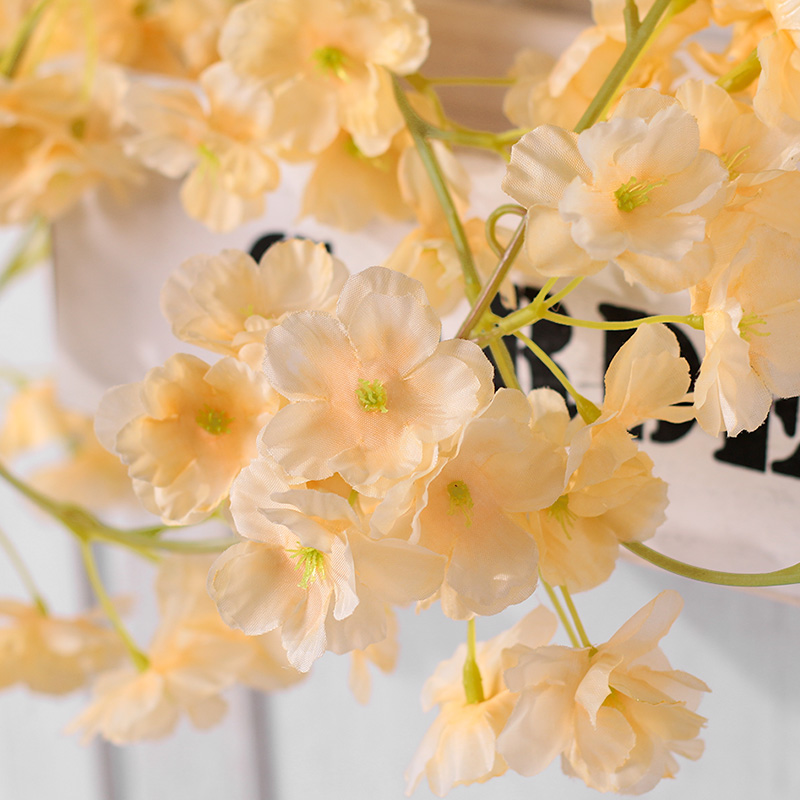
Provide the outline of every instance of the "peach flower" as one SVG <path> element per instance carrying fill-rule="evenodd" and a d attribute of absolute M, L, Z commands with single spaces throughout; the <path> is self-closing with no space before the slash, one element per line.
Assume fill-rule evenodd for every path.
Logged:
<path fill-rule="evenodd" d="M 34 606 L 11 600 L 1 600 L 0 615 L 10 623 L 0 628 L 0 688 L 22 683 L 34 691 L 52 694 L 64 694 L 84 686 L 91 677 L 114 666 L 120 661 L 124 652 L 119 639 L 113 631 L 98 624 L 91 613 L 70 618 L 53 616 Z"/>
<path fill-rule="evenodd" d="M 264 368 L 271 385 L 289 400 L 262 433 L 264 449 L 288 472 L 301 479 L 320 480 L 337 472 L 360 493 L 377 494 L 380 480 L 398 481 L 418 469 L 426 459 L 426 445 L 433 445 L 459 432 L 468 421 L 488 405 L 492 391 L 491 365 L 475 344 L 461 340 L 439 341 L 441 324 L 431 308 L 421 285 L 405 275 L 376 266 L 348 279 L 340 295 L 336 317 L 319 312 L 294 313 L 268 333 Z"/>
<path fill-rule="evenodd" d="M 439 714 L 423 739 L 405 775 L 407 783 L 406 795 L 411 795 L 424 775 L 435 794 L 442 797 L 454 786 L 481 783 L 504 773 L 508 769 L 505 760 L 496 750 L 496 741 L 512 710 L 517 695 L 508 689 L 503 678 L 503 671 L 515 663 L 512 647 L 521 645 L 532 649 L 548 643 L 556 629 L 555 616 L 540 605 L 508 630 L 488 641 L 477 644 L 475 657 L 481 675 L 484 700 L 474 703 L 467 703 L 462 676 L 467 651 L 465 645 L 460 645 L 451 659 L 441 663 L 423 687 L 422 700 L 424 710 L 428 711 L 435 705 L 439 705 Z"/>
<path fill-rule="evenodd" d="M 390 71 L 402 75 L 416 71 L 427 55 L 429 43 L 426 21 L 416 13 L 411 0 L 336 0 L 249 0 L 234 8 L 223 29 L 219 45 L 221 56 L 240 73 L 268 82 L 275 95 L 274 132 L 285 151 L 297 158 L 319 153 L 331 144 L 342 129 L 347 132 L 361 152 L 370 157 L 386 152 L 394 135 L 403 127 L 403 120 L 394 100 Z"/>
<path fill-rule="evenodd" d="M 127 152 L 147 166 L 169 177 L 178 178 L 188 174 L 181 188 L 181 200 L 187 213 L 217 232 L 227 231 L 246 221 L 262 216 L 265 206 L 264 194 L 277 188 L 280 178 L 277 165 L 271 154 L 270 126 L 273 112 L 273 101 L 260 82 L 239 77 L 225 64 L 216 64 L 204 71 L 198 80 L 204 96 L 200 98 L 188 88 L 170 87 L 157 88 L 140 82 L 133 86 L 126 100 L 128 119 L 140 132 L 128 139 Z"/>
<path fill-rule="evenodd" d="M 233 479 L 256 453 L 256 435 L 277 408 L 278 399 L 261 374 L 255 372 L 242 362 L 227 356 L 212 366 L 191 355 L 176 354 L 161 367 L 153 368 L 142 382 L 118 386 L 108 390 L 102 399 L 96 416 L 95 429 L 101 444 L 127 464 L 136 494 L 147 509 L 160 516 L 166 524 L 190 524 L 208 517 L 227 496 Z"/>
<path fill-rule="evenodd" d="M 707 685 L 695 677 L 672 668 L 657 644 L 678 617 L 683 602 L 677 592 L 664 591 L 637 613 L 607 642 L 594 648 L 574 649 L 554 645 L 534 648 L 521 645 L 513 649 L 519 663 L 504 674 L 507 686 L 521 695 L 498 741 L 498 749 L 511 768 L 527 776 L 539 773 L 560 754 L 565 773 L 582 778 L 593 789 L 641 795 L 654 787 L 662 778 L 674 776 L 679 767 L 675 754 L 696 760 L 703 752 L 703 744 L 697 737 L 706 720 L 694 712 Z"/>
<path fill-rule="evenodd" d="M 333 311 L 340 291 L 348 275 L 347 267 L 328 253 L 324 245 L 301 239 L 291 239 L 271 245 L 257 264 L 249 254 L 236 250 L 226 250 L 215 256 L 198 255 L 187 260 L 166 281 L 161 294 L 161 308 L 175 335 L 183 341 L 226 355 L 239 357 L 255 370 L 259 370 L 264 356 L 264 339 L 268 330 L 278 324 L 291 312 L 302 310 Z"/>
<path fill-rule="evenodd" d="M 502 188 L 528 209 L 526 243 L 528 255 L 542 275 L 592 275 L 610 261 L 620 266 L 629 282 L 639 282 L 656 291 L 673 292 L 701 281 L 711 269 L 711 248 L 705 241 L 707 220 L 720 208 L 728 173 L 716 155 L 701 149 L 697 122 L 676 100 L 646 89 L 627 91 L 612 117 L 577 135 L 551 125 L 542 126 L 527 134 L 515 145 Z"/>

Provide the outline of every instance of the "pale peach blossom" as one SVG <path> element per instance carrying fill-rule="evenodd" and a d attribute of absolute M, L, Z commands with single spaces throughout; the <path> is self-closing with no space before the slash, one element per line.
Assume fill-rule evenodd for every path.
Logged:
<path fill-rule="evenodd" d="M 202 98 L 189 88 L 177 87 L 157 88 L 141 82 L 133 86 L 126 100 L 126 108 L 130 122 L 140 131 L 126 142 L 128 152 L 150 168 L 173 178 L 186 177 L 181 189 L 181 200 L 188 214 L 218 232 L 229 230 L 246 221 L 261 216 L 265 208 L 264 194 L 277 188 L 280 179 L 278 167 L 272 155 L 270 132 L 273 110 L 272 99 L 260 82 L 241 78 L 226 64 L 215 64 L 203 72 L 199 79 Z"/>
<path fill-rule="evenodd" d="M 122 127 L 121 100 L 127 84 L 120 71 L 108 66 L 97 66 L 88 90 L 83 65 L 77 64 L 56 73 L 10 79 L 0 76 L 0 147 L 5 155 L 0 164 L 0 223 L 25 223 L 39 214 L 51 220 L 64 213 L 87 189 L 105 182 L 119 191 L 140 177 L 138 168 L 124 154 L 121 141 Z"/>
<path fill-rule="evenodd" d="M 698 122 L 674 100 L 650 89 L 627 91 L 612 117 L 577 135 L 554 126 L 541 126 L 525 136 L 513 148 L 511 162 L 503 183 L 504 190 L 528 209 L 526 240 L 528 256 L 542 275 L 586 275 L 599 271 L 608 261 L 620 266 L 629 282 L 639 282 L 656 291 L 671 292 L 693 285 L 707 276 L 712 266 L 712 251 L 706 240 L 706 223 L 721 208 L 728 172 L 715 154 L 699 148 Z"/>
<path fill-rule="evenodd" d="M 800 257 L 800 240 L 762 225 L 754 230 L 747 245 L 733 259 L 730 264 L 710 285 L 698 287 L 694 293 L 693 311 L 703 316 L 706 345 L 705 355 L 695 387 L 694 401 L 698 422 L 710 435 L 717 435 L 724 430 L 731 436 L 754 430 L 762 424 L 770 409 L 773 397 L 792 397 L 800 394 L 800 361 L 794 332 L 800 319 L 800 293 L 797 288 L 796 266 Z"/>
<path fill-rule="evenodd" d="M 221 694 L 238 681 L 259 689 L 269 690 L 286 687 L 303 677 L 291 668 L 276 636 L 250 638 L 228 628 L 220 618 L 205 590 L 205 581 L 210 561 L 208 556 L 172 557 L 160 567 L 156 587 L 161 618 L 147 654 L 148 662 L 140 671 L 128 666 L 105 674 L 95 683 L 93 701 L 70 725 L 69 732 L 82 731 L 84 742 L 99 734 L 116 745 L 165 737 L 173 731 L 182 715 L 188 716 L 194 726 L 202 729 L 218 724 L 228 708 Z"/>
<path fill-rule="evenodd" d="M 275 132 L 285 150 L 296 158 L 318 153 L 330 145 L 342 129 L 351 135 L 359 150 L 370 157 L 382 154 L 404 123 L 394 99 L 390 72 L 403 75 L 416 71 L 427 55 L 429 43 L 426 21 L 416 13 L 411 0 L 336 0 L 249 0 L 232 10 L 220 37 L 220 54 L 239 72 L 268 82 L 275 94 Z"/>
<path fill-rule="evenodd" d="M 329 254 L 324 245 L 301 239 L 291 239 L 272 245 L 257 264 L 249 254 L 236 250 L 226 250 L 214 256 L 199 255 L 190 258 L 168 278 L 161 292 L 161 308 L 175 335 L 182 340 L 216 352 L 241 358 L 258 371 L 264 358 L 264 341 L 267 331 L 282 321 L 291 312 L 302 310 L 333 311 L 340 291 L 349 273 L 341 261 Z"/>
<path fill-rule="evenodd" d="M 401 540 L 373 541 L 363 534 L 364 521 L 338 492 L 290 485 L 269 460 L 259 459 L 241 473 L 232 490 L 231 511 L 237 530 L 246 540 L 229 548 L 213 563 L 209 576 L 209 590 L 225 622 L 251 636 L 279 628 L 291 665 L 304 672 L 328 649 L 341 654 L 384 640 L 389 632 L 389 603 L 404 604 L 426 597 L 441 584 L 442 558 Z"/>
<path fill-rule="evenodd" d="M 477 346 L 463 340 L 439 342 L 441 326 L 418 282 L 396 272 L 376 266 L 350 278 L 340 294 L 336 317 L 319 312 L 301 312 L 291 315 L 268 333 L 264 370 L 272 386 L 290 401 L 262 432 L 263 446 L 286 471 L 300 479 L 317 480 L 339 473 L 356 491 L 376 495 L 381 480 L 398 481 L 419 469 L 427 458 L 426 448 L 452 436 L 487 405 L 492 393 L 491 366 Z"/>
<path fill-rule="evenodd" d="M 194 356 L 177 353 L 162 366 L 152 369 L 142 382 L 122 385 L 108 390 L 102 399 L 95 419 L 95 429 L 100 443 L 126 463 L 136 494 L 147 509 L 158 515 L 168 524 L 185 524 L 199 521 L 210 515 L 227 496 L 232 482 L 241 469 L 256 455 L 256 439 L 258 432 L 277 409 L 278 399 L 261 374 L 253 371 L 243 362 L 227 357 L 210 366 Z"/>
<path fill-rule="evenodd" d="M 516 646 L 513 651 L 519 662 L 505 673 L 506 684 L 521 695 L 498 741 L 498 749 L 511 768 L 527 776 L 539 773 L 560 754 L 565 773 L 579 777 L 596 790 L 641 795 L 654 787 L 662 778 L 673 777 L 680 767 L 674 755 L 696 760 L 702 754 L 703 744 L 697 737 L 706 720 L 694 712 L 707 685 L 693 676 L 672 668 L 658 645 L 680 612 L 683 603 L 677 592 L 663 592 L 633 616 L 609 641 L 594 648 L 573 649 L 553 645 L 535 648 Z"/>
<path fill-rule="evenodd" d="M 51 694 L 64 694 L 82 687 L 95 675 L 116 665 L 124 654 L 119 638 L 114 632 L 98 623 L 94 614 L 86 614 L 70 617 L 52 615 L 35 606 L 11 600 L 1 600 L 0 615 L 3 619 L 3 625 L 0 629 L 0 689 L 20 683 L 34 691 Z"/>
<path fill-rule="evenodd" d="M 71 436 L 82 426 L 83 420 L 80 414 L 66 409 L 58 402 L 54 383 L 50 380 L 40 380 L 26 383 L 11 397 L 4 411 L 2 425 L 0 429 L 0 453 L 3 457 L 10 458 L 18 454 Z"/>
<path fill-rule="evenodd" d="M 511 648 L 519 645 L 534 648 L 547 644 L 555 632 L 556 624 L 554 615 L 540 605 L 508 630 L 488 641 L 477 643 L 475 657 L 481 676 L 484 699 L 480 702 L 467 703 L 462 677 L 467 650 L 465 645 L 460 645 L 451 659 L 441 663 L 423 687 L 422 700 L 424 711 L 439 705 L 439 714 L 424 738 L 406 772 L 407 795 L 411 795 L 424 775 L 435 794 L 442 797 L 454 786 L 481 783 L 504 773 L 508 769 L 505 760 L 496 750 L 496 739 L 508 719 L 517 696 L 506 688 L 502 673 L 516 662 Z"/>
<path fill-rule="evenodd" d="M 525 514 L 551 505 L 561 495 L 565 481 L 566 452 L 531 427 L 531 409 L 522 392 L 501 388 L 485 412 L 467 426 L 457 452 L 450 458 L 440 460 L 440 466 L 411 487 L 418 508 L 409 540 L 448 558 L 444 579 L 439 595 L 443 612 L 453 619 L 468 619 L 474 615 L 491 615 L 526 599 L 534 590 L 538 581 L 538 557 L 536 544 L 525 523 Z"/>

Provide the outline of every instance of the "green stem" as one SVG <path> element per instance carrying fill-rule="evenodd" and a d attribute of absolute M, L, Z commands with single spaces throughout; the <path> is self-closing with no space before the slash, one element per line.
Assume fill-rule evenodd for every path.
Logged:
<path fill-rule="evenodd" d="M 5 550 L 8 557 L 23 584 L 26 588 L 39 611 L 46 616 L 48 613 L 47 605 L 37 587 L 31 574 L 9 536 L 0 528 L 0 545 Z"/>
<path fill-rule="evenodd" d="M 21 22 L 11 42 L 0 58 L 0 74 L 8 78 L 13 78 L 26 47 L 34 32 L 42 14 L 52 0 L 39 0 L 28 12 Z"/>
<path fill-rule="evenodd" d="M 641 24 L 638 8 L 634 0 L 625 0 L 625 6 L 623 10 L 623 16 L 625 24 L 626 34 L 626 41 L 630 41 L 635 35 Z"/>
<path fill-rule="evenodd" d="M 463 668 L 463 683 L 467 705 L 484 702 L 485 698 L 484 694 L 481 674 L 476 659 L 476 643 L 475 622 L 474 617 L 468 621 L 467 646 L 467 653 Z"/>
<path fill-rule="evenodd" d="M 45 220 L 41 217 L 37 217 L 23 236 L 21 244 L 0 274 L 0 292 L 4 290 L 11 281 L 45 260 L 51 255 L 49 228 Z"/>
<path fill-rule="evenodd" d="M 687 564 L 659 553 L 639 542 L 622 542 L 623 546 L 636 555 L 662 569 L 693 580 L 713 584 L 743 587 L 758 587 L 800 584 L 800 562 L 784 569 L 765 573 L 740 573 L 711 570 Z"/>
<path fill-rule="evenodd" d="M 515 204 L 506 204 L 497 208 L 488 216 L 485 224 L 486 238 L 496 256 L 501 258 L 505 252 L 506 248 L 497 240 L 496 229 L 497 224 L 502 217 L 508 214 L 514 214 L 524 218 L 527 212 L 523 207 Z"/>
<path fill-rule="evenodd" d="M 501 377 L 506 387 L 520 390 L 521 388 L 515 372 L 512 359 L 505 343 L 501 339 L 490 344 L 490 351 L 494 359 Z"/>
<path fill-rule="evenodd" d="M 559 599 L 552 586 L 540 576 L 540 584 L 544 587 L 560 621 L 568 636 L 573 647 L 580 648 L 580 642 L 570 621 Z"/>
<path fill-rule="evenodd" d="M 577 630 L 582 647 L 597 651 L 591 643 L 587 635 L 569 591 L 565 586 L 559 586 L 568 609 Z"/>
<path fill-rule="evenodd" d="M 515 144 L 528 129 L 514 129 L 501 133 L 468 129 L 461 126 L 456 126 L 452 129 L 444 129 L 431 126 L 428 137 L 443 140 L 454 144 L 490 150 L 499 154 L 505 158 L 509 159 L 508 146 Z"/>
<path fill-rule="evenodd" d="M 762 68 L 756 48 L 745 58 L 745 60 L 736 66 L 727 73 L 719 78 L 716 83 L 722 88 L 729 93 L 736 93 L 744 90 L 759 76 Z"/>
<path fill-rule="evenodd" d="M 77 505 L 58 502 L 47 497 L 16 477 L 0 461 L 0 476 L 39 508 L 59 521 L 81 540 L 96 539 L 124 546 L 137 552 L 144 557 L 153 559 L 152 551 L 161 551 L 185 553 L 202 553 L 221 552 L 233 543 L 233 539 L 183 540 L 167 540 L 160 538 L 159 534 L 173 527 L 164 525 L 128 530 L 117 529 L 104 523 L 87 510 Z"/>
<path fill-rule="evenodd" d="M 673 0 L 655 0 L 654 4 L 628 40 L 625 49 L 604 82 L 575 128 L 575 132 L 579 133 L 590 127 L 601 117 L 614 98 L 630 72 L 639 56 L 644 51 L 656 29 L 661 18 L 667 10 Z"/>
<path fill-rule="evenodd" d="M 447 186 L 445 179 L 432 148 L 426 137 L 436 129 L 416 114 L 400 85 L 397 76 L 393 75 L 393 82 L 396 101 L 405 121 L 441 206 L 453 238 L 464 276 L 466 295 L 473 305 L 480 291 L 480 281 L 465 231 Z"/>
<path fill-rule="evenodd" d="M 521 250 L 524 238 L 524 222 L 520 222 L 491 277 L 483 287 L 472 308 L 456 335 L 457 338 L 470 338 L 474 329 L 480 322 L 484 314 L 488 310 L 502 283 L 505 279 L 515 259 Z"/>
<path fill-rule="evenodd" d="M 591 424 L 600 416 L 600 411 L 595 404 L 577 392 L 564 373 L 553 360 L 541 347 L 520 331 L 516 331 L 514 335 L 522 341 L 550 371 L 574 399 L 579 413 L 586 423 Z"/>
<path fill-rule="evenodd" d="M 137 646 L 124 625 L 113 603 L 109 597 L 102 582 L 91 547 L 91 543 L 85 538 L 80 540 L 81 553 L 89 581 L 102 608 L 112 626 L 120 637 L 137 669 L 141 672 L 146 670 L 149 666 L 149 659 Z"/>
<path fill-rule="evenodd" d="M 588 328 L 602 330 L 627 330 L 634 329 L 644 324 L 664 324 L 668 323 L 679 324 L 685 324 L 699 330 L 703 330 L 703 317 L 698 315 L 659 315 L 626 321 L 612 322 L 595 321 L 578 319 L 547 311 L 542 314 L 542 318 L 555 323 L 568 326 Z"/>

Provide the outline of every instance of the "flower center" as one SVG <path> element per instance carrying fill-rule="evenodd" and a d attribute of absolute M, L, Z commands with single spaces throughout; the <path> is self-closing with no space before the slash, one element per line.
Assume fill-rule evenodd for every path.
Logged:
<path fill-rule="evenodd" d="M 569 509 L 569 496 L 566 494 L 560 497 L 552 504 L 548 510 L 548 514 L 555 519 L 562 529 L 567 538 L 571 539 L 569 529 L 577 518 L 577 515 Z"/>
<path fill-rule="evenodd" d="M 454 515 L 459 512 L 464 514 L 466 527 L 469 527 L 472 523 L 472 512 L 474 504 L 471 494 L 467 485 L 464 481 L 456 480 L 451 482 L 446 486 L 450 501 L 448 512 L 449 515 Z"/>
<path fill-rule="evenodd" d="M 341 80 L 347 80 L 347 74 L 345 69 L 348 59 L 345 53 L 336 47 L 326 46 L 315 50 L 312 54 L 312 58 L 316 63 L 317 69 L 326 74 L 330 74 L 334 75 Z"/>
<path fill-rule="evenodd" d="M 745 145 L 732 155 L 725 153 L 721 154 L 721 159 L 729 174 L 729 180 L 732 181 L 739 177 L 740 173 L 738 169 L 747 158 L 750 145 Z"/>
<path fill-rule="evenodd" d="M 318 578 L 324 579 L 325 575 L 325 567 L 324 554 L 320 551 L 312 547 L 307 547 L 301 546 L 298 541 L 297 547 L 293 550 L 288 551 L 291 559 L 297 559 L 296 570 L 302 570 L 302 576 L 298 586 L 307 590 Z"/>
<path fill-rule="evenodd" d="M 667 180 L 663 180 L 651 183 L 640 181 L 635 177 L 631 177 L 627 182 L 623 184 L 613 193 L 617 201 L 617 206 L 621 211 L 630 212 L 636 208 L 650 201 L 649 193 L 655 188 L 664 185 Z"/>
<path fill-rule="evenodd" d="M 207 403 L 198 412 L 195 418 L 197 424 L 209 433 L 216 436 L 228 433 L 230 425 L 234 420 L 223 411 L 211 408 Z"/>
<path fill-rule="evenodd" d="M 770 331 L 755 330 L 755 325 L 766 325 L 766 320 L 754 312 L 748 312 L 743 315 L 738 326 L 741 338 L 749 342 L 753 336 L 770 336 Z"/>
<path fill-rule="evenodd" d="M 377 411 L 381 413 L 387 413 L 388 409 L 386 406 L 387 398 L 387 392 L 379 380 L 368 381 L 363 379 L 359 379 L 359 387 L 355 391 L 358 400 L 364 410 L 372 412 Z"/>

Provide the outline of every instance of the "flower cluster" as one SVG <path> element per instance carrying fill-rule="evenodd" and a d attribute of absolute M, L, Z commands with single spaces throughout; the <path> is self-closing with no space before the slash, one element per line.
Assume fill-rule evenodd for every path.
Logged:
<path fill-rule="evenodd" d="M 71 728 L 119 744 L 166 736 L 185 714 L 200 729 L 216 724 L 225 712 L 224 692 L 236 683 L 268 692 L 297 683 L 326 652 L 351 655 L 350 688 L 361 703 L 370 697 L 369 663 L 391 672 L 400 646 L 396 609 L 412 605 L 467 624 L 467 642 L 435 670 L 423 689 L 423 705 L 439 712 L 406 772 L 409 794 L 426 778 L 436 795 L 512 771 L 535 776 L 559 757 L 564 771 L 602 792 L 645 793 L 702 753 L 701 680 L 672 667 L 659 646 L 683 605 L 675 592 L 659 593 L 603 644 L 591 643 L 572 598 L 611 579 L 622 545 L 659 565 L 665 562 L 646 545 L 667 517 L 667 486 L 637 433 L 646 421 L 697 422 L 706 434 L 735 436 L 763 425 L 774 399 L 800 395 L 798 177 L 798 2 L 593 0 L 594 24 L 555 62 L 535 52 L 521 52 L 506 83 L 505 113 L 520 129 L 494 134 L 449 119 L 435 79 L 419 74 L 429 47 L 428 25 L 409 0 L 214 0 L 149 4 L 86 0 L 96 35 L 74 34 L 69 4 L 0 4 L 1 222 L 54 219 L 101 182 L 121 192 L 152 170 L 176 181 L 185 212 L 218 233 L 264 215 L 285 161 L 311 165 L 299 212 L 351 232 L 381 216 L 411 221 L 381 262 L 352 275 L 331 248 L 300 237 L 279 241 L 258 259 L 236 249 L 194 256 L 175 269 L 161 291 L 161 309 L 177 339 L 214 357 L 176 353 L 136 382 L 108 388 L 92 420 L 60 407 L 51 384 L 23 381 L 0 426 L 0 477 L 74 534 L 101 611 L 72 618 L 52 614 L 8 536 L 0 539 L 33 601 L 0 600 L 0 684 L 59 694 L 93 683 L 93 699 Z M 157 559 L 158 623 L 149 647 L 139 650 L 104 586 L 93 553 L 100 543 Z M 629 332 L 590 399 L 581 394 L 543 348 L 536 325 L 541 322 Z M 569 317 L 558 302 L 606 275 L 644 295 L 683 297 L 685 312 L 613 323 Z M 483 219 L 471 214 L 471 180 L 456 144 L 504 155 L 502 189 L 513 201 Z M 556 614 L 539 604 L 490 641 L 476 642 L 476 621 L 530 601 L 544 592 Z M 521 387 L 505 342 L 514 335 L 558 385 Z M 151 517 L 143 528 L 117 528 L 94 515 L 134 494 Z M 680 324 L 704 333 L 706 353 L 693 376 L 674 331 Z M 18 477 L 19 458 L 55 443 L 70 457 Z M 710 53 L 693 35 L 713 23 L 731 29 L 724 52 Z M 442 319 L 466 299 L 472 307 L 455 338 L 442 338 Z M 176 532 L 206 521 L 226 529 L 221 540 Z M 672 571 L 711 581 L 710 572 L 669 559 Z M 520 285 L 532 301 L 502 317 L 500 300 L 515 306 Z M 568 644 L 554 642 L 559 620 Z M 516 216 L 516 231 L 498 222 Z"/>

